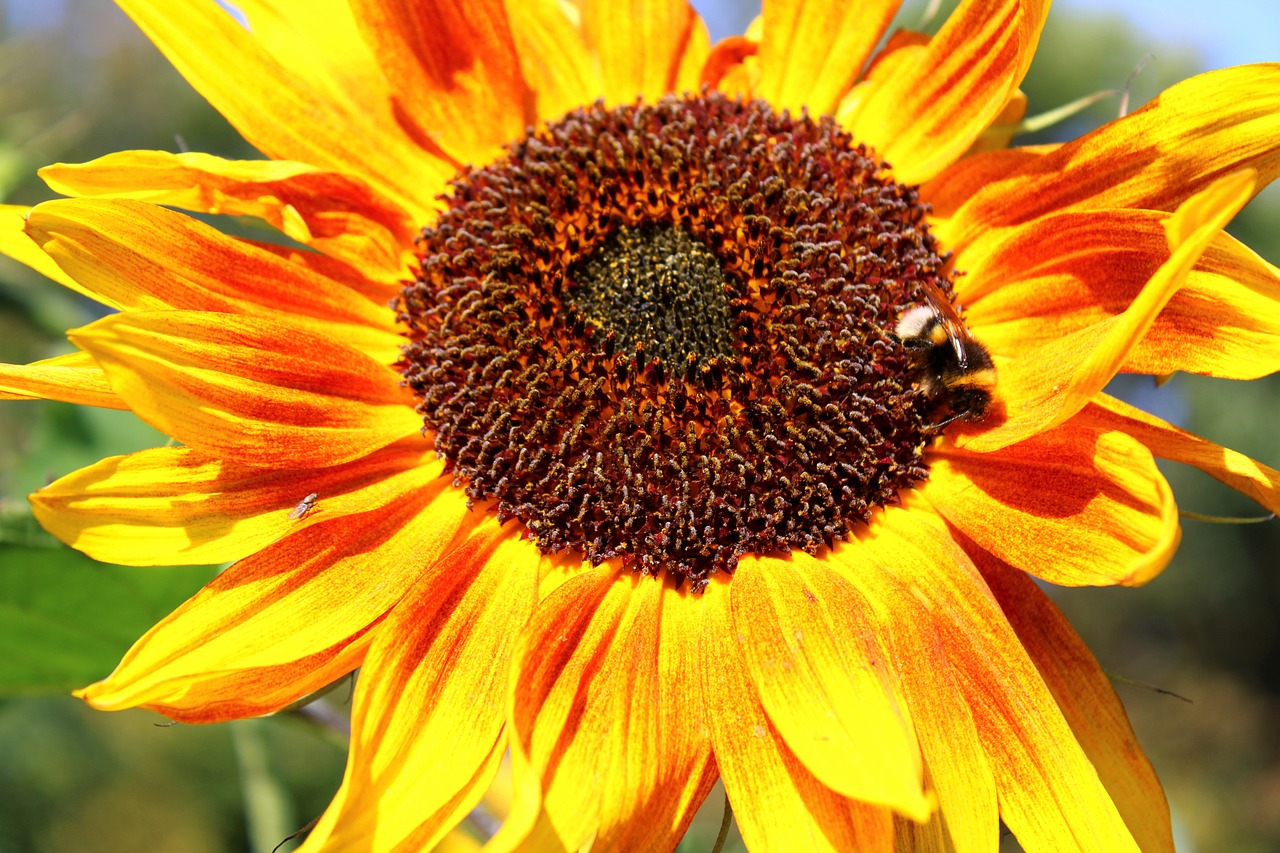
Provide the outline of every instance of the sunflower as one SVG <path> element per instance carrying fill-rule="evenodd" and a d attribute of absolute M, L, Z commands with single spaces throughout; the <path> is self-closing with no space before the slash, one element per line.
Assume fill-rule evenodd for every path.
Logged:
<path fill-rule="evenodd" d="M 40 173 L 65 199 L 4 211 L 0 248 L 115 312 L 68 334 L 75 353 L 2 372 L 5 395 L 131 410 L 177 444 L 101 461 L 33 494 L 36 518 L 62 540 L 100 560 L 133 565 L 232 562 L 229 568 L 137 642 L 110 676 L 78 692 L 96 709 L 144 708 L 199 724 L 273 713 L 360 667 L 346 777 L 305 848 L 422 850 L 440 841 L 474 808 L 509 752 L 514 795 L 492 849 L 672 849 L 719 778 L 750 849 L 994 849 L 1002 821 L 1028 850 L 1172 848 L 1165 797 L 1104 674 L 1032 577 L 1062 585 L 1143 584 L 1166 566 L 1180 538 L 1176 505 L 1155 458 L 1191 464 L 1276 511 L 1280 474 L 1120 402 L 1102 389 L 1119 372 L 1259 378 L 1280 365 L 1280 274 L 1221 228 L 1280 168 L 1280 66 L 1257 65 L 1208 73 L 1172 87 L 1142 109 L 1063 146 L 1006 148 L 1048 2 L 964 2 L 934 36 L 887 29 L 897 3 L 769 2 L 746 35 L 713 44 L 685 2 L 237 2 L 238 18 L 213 1 L 118 0 L 167 57 L 268 159 L 236 162 L 196 153 L 124 152 Z M 261 218 L 293 242 L 237 239 L 174 209 Z M 934 313 L 919 335 L 898 324 L 921 306 Z"/>

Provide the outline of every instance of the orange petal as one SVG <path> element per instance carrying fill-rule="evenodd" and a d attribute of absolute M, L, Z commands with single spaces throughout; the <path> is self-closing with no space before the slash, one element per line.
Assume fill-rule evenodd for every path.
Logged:
<path fill-rule="evenodd" d="M 1095 658 L 1052 601 L 1027 576 L 975 548 L 970 550 L 986 581 L 1039 672 L 1142 851 L 1174 850 L 1168 805 L 1156 774 L 1138 743 L 1121 702 Z"/>
<path fill-rule="evenodd" d="M 397 114 L 390 87 L 372 52 L 360 37 L 348 3 L 337 0 L 315 0 L 286 14 L 270 0 L 237 0 L 236 7 L 245 17 L 249 27 L 242 26 L 217 0 L 191 0 L 176 5 L 166 0 L 120 0 L 121 7 L 189 82 L 258 149 L 272 159 L 301 161 L 322 169 L 358 176 L 420 223 L 429 221 L 435 199 L 458 168 L 442 152 L 408 135 Z"/>
<path fill-rule="evenodd" d="M 336 517 L 306 528 L 230 567 L 145 635 L 129 651 L 111 676 L 76 693 L 92 705 L 105 711 L 142 706 L 185 722 L 208 722 L 271 713 L 346 674 L 361 663 L 375 628 L 420 574 L 440 557 L 463 525 L 484 517 L 477 513 L 469 515 L 462 492 L 440 480 L 400 496 L 396 502 L 367 513 Z"/>
<path fill-rule="evenodd" d="M 111 409 L 128 409 L 127 404 L 112 390 L 102 370 L 87 352 L 75 352 L 25 365 L 0 364 L 0 399 L 46 399 Z"/>
<path fill-rule="evenodd" d="M 975 195 L 960 213 L 951 239 L 958 242 L 968 239 L 961 234 L 1028 220 L 1052 212 L 1072 209 L 1143 208 L 1171 211 L 1224 176 L 1248 166 L 1258 172 L 1257 189 L 1265 186 L 1280 173 L 1280 64 L 1242 66 L 1210 72 L 1176 84 L 1136 111 L 1060 148 L 1033 165 L 991 185 Z"/>
<path fill-rule="evenodd" d="M 1112 800 L 1025 649 L 969 559 L 940 526 L 931 531 L 928 511 L 891 507 L 883 512 L 883 527 L 875 535 L 898 538 L 914 548 L 919 557 L 884 565 L 902 582 L 900 587 L 885 586 L 885 598 L 898 589 L 925 605 L 942 640 L 995 779 L 1001 818 L 1027 850 L 1138 850 Z M 886 606 L 899 607 L 896 598 Z"/>
<path fill-rule="evenodd" d="M 905 703 L 910 707 L 924 760 L 926 786 L 937 796 L 939 807 L 925 825 L 899 818 L 894 821 L 900 849 L 974 851 L 989 848 L 996 839 L 999 821 L 995 783 L 971 714 L 947 653 L 947 645 L 930 613 L 902 582 L 883 566 L 906 566 L 930 558 L 899 537 L 883 535 L 883 525 L 874 524 L 853 543 L 836 545 L 830 564 L 871 603 L 878 632 L 887 639 Z M 949 534 L 938 528 L 930 528 L 932 534 L 946 540 Z"/>
<path fill-rule="evenodd" d="M 923 183 L 960 158 L 1003 111 L 1020 84 L 1034 54 L 1049 3 L 1038 0 L 1001 0 L 993 3 L 964 3 L 956 10 L 924 50 L 918 62 L 905 65 L 875 84 L 848 130 L 858 139 L 867 143 L 892 165 L 896 179 L 906 184 Z"/>
<path fill-rule="evenodd" d="M 701 73 L 710 51 L 710 43 L 705 24 L 686 0 L 583 0 L 582 7 L 583 29 L 587 39 L 597 52 L 605 87 L 604 99 L 609 106 L 632 103 L 638 98 L 651 102 L 668 93 L 697 92 Z"/>
<path fill-rule="evenodd" d="M 709 88 L 717 90 L 731 97 L 737 97 L 745 100 L 754 98 L 759 85 L 758 43 L 744 36 L 728 36 L 714 45 L 703 69 L 701 83 Z"/>
<path fill-rule="evenodd" d="M 1253 193 L 1255 174 L 1247 170 L 1227 176 L 1187 201 L 1164 224 L 1172 254 L 1123 313 L 1019 355 L 1017 359 L 1001 369 L 998 395 L 1005 407 L 1005 420 L 982 432 L 962 437 L 961 444 L 967 449 L 984 452 L 1001 449 L 1062 423 L 1081 409 L 1114 376 L 1184 280 L 1202 252 Z"/>
<path fill-rule="evenodd" d="M 207 455 L 262 467 L 325 467 L 357 459 L 421 429 L 421 420 L 414 412 L 413 401 L 394 371 L 328 336 L 272 320 L 203 312 L 159 311 L 112 315 L 67 334 L 101 364 L 115 390 L 146 423 Z"/>
<path fill-rule="evenodd" d="M 470 0 L 465 6 L 449 0 L 356 0 L 350 5 L 361 35 L 379 61 L 394 90 L 392 97 L 397 118 L 431 141 L 458 163 L 480 165 L 494 158 L 504 143 L 518 139 L 534 117 L 526 113 L 527 93 L 503 0 Z"/>
<path fill-rule="evenodd" d="M 57 164 L 40 169 L 40 175 L 53 190 L 64 195 L 135 199 L 204 213 L 259 217 L 292 239 L 356 265 L 381 280 L 400 281 L 412 256 L 411 248 L 417 225 L 404 211 L 384 199 L 358 178 L 320 170 L 302 163 L 271 160 L 234 161 L 194 152 L 131 151 L 114 153 L 84 164 Z"/>
<path fill-rule="evenodd" d="M 920 188 L 920 198 L 932 208 L 930 223 L 936 235 L 943 245 L 953 249 L 961 248 L 957 237 L 952 232 L 950 217 L 984 187 L 1014 172 L 1028 168 L 1049 150 L 1053 150 L 1057 146 L 1027 146 L 1010 149 L 991 151 L 970 155 L 953 164 Z M 956 282 L 957 291 L 967 281 L 964 277 Z"/>
<path fill-rule="evenodd" d="M 716 574 L 702 595 L 702 627 L 700 671 L 716 761 L 747 849 L 802 851 L 887 851 L 893 849 L 891 810 L 845 798 L 819 781 L 792 752 L 764 710 L 745 658 L 744 637 L 734 626 L 729 602 L 732 579 Z"/>
<path fill-rule="evenodd" d="M 1170 215 L 1158 211 L 1110 210 L 1053 214 L 1009 230 L 994 248 L 973 244 L 957 256 L 957 266 L 966 270 L 966 321 L 994 353 L 1019 353 L 1033 349 L 1124 312 L 1170 254 L 1162 224 Z M 1228 234 L 1217 235 L 1122 366 L 1123 371 L 1159 374 L 1182 371 L 1234 378 L 1257 378 L 1280 370 L 1280 320 L 1274 307 L 1280 303 L 1280 272 Z"/>
<path fill-rule="evenodd" d="M 693 662 L 698 653 L 698 599 L 663 580 L 620 572 L 616 566 L 604 565 L 568 580 L 539 605 L 516 656 L 510 690 L 514 800 L 510 817 L 492 844 L 494 850 L 578 848 L 595 835 L 602 849 L 673 849 L 714 782 L 708 719 L 699 704 L 698 671 Z"/>
<path fill-rule="evenodd" d="M 394 324 L 394 314 L 383 304 L 376 304 L 344 284 L 319 275 L 245 241 L 230 237 L 192 218 L 157 205 L 122 199 L 74 199 L 47 202 L 34 208 L 27 221 L 27 234 L 102 303 L 122 309 L 146 310 L 168 308 L 249 315 L 277 319 L 343 341 L 388 364 L 398 359 L 403 341 Z"/>
<path fill-rule="evenodd" d="M 566 5 L 557 0 L 523 0 L 506 4 L 523 74 L 535 97 L 537 118 L 544 120 L 553 120 L 576 108 L 590 104 L 605 96 L 605 87 L 598 58 L 587 42 L 578 21 L 572 21 L 565 12 Z"/>
<path fill-rule="evenodd" d="M 814 116 L 834 113 L 840 100 L 855 81 L 901 4 L 901 0 L 875 0 L 865 3 L 851 4 L 837 0 L 778 0 L 763 4 L 763 38 L 759 51 L 761 72 L 758 94 L 779 110 L 786 109 L 797 115 L 804 107 Z"/>
<path fill-rule="evenodd" d="M 272 254 L 288 264 L 303 269 L 309 274 L 344 284 L 363 296 L 375 305 L 385 309 L 400 296 L 406 282 L 414 277 L 413 266 L 407 265 L 402 273 L 394 277 L 389 274 L 383 275 L 376 269 L 369 270 L 358 262 L 351 264 L 337 258 L 299 247 L 261 242 L 250 242 L 254 249 Z M 375 277 L 371 277 L 367 273 L 373 273 Z"/>
<path fill-rule="evenodd" d="M 517 528 L 502 529 L 496 520 L 488 516 L 462 544 L 430 571 L 418 564 L 419 577 L 383 623 L 362 665 L 353 714 L 350 754 L 341 790 L 301 849 L 431 850 L 475 806 L 493 778 L 506 747 L 505 729 L 509 663 L 515 643 L 536 605 L 537 551 L 531 543 L 520 539 Z"/>
<path fill-rule="evenodd" d="M 302 527 L 382 507 L 403 493 L 443 475 L 443 465 L 427 442 L 416 436 L 346 464 L 302 472 L 291 468 L 269 469 L 245 466 L 180 447 L 147 449 L 127 456 L 110 457 L 66 476 L 29 496 L 37 519 L 54 536 L 100 561 L 128 565 L 202 565 L 226 562 L 248 556 Z M 316 496 L 299 515 L 296 508 L 309 493 Z"/>
<path fill-rule="evenodd" d="M 932 805 L 923 792 L 920 758 L 907 709 L 896 703 L 893 679 L 880 638 L 867 628 L 870 605 L 855 589 L 814 558 L 796 552 L 787 560 L 760 557 L 742 561 L 734 574 L 731 597 L 736 631 L 742 635 L 745 659 L 769 717 L 795 755 L 825 785 L 851 798 L 888 807 L 918 821 L 928 821 Z"/>
<path fill-rule="evenodd" d="M 997 452 L 976 454 L 944 445 L 936 446 L 930 456 L 930 481 L 919 491 L 939 513 L 985 549 L 1023 570 L 1059 585 L 1139 585 L 1160 572 L 1172 557 L 1180 536 L 1173 494 L 1146 447 L 1129 435 L 1076 421 Z"/>
<path fill-rule="evenodd" d="M 1225 232 L 1216 236 L 1189 274 L 1186 284 L 1173 298 L 1149 334 L 1124 368 L 1132 372 L 1160 374 L 1181 370 L 1226 378 L 1255 379 L 1280 371 L 1280 321 L 1276 309 L 1280 301 L 1280 270 L 1257 255 L 1254 251 Z"/>
<path fill-rule="evenodd" d="M 1194 466 L 1255 501 L 1272 512 L 1280 513 L 1280 472 L 1232 450 L 1225 448 L 1171 425 L 1160 419 L 1107 395 L 1099 395 L 1080 416 L 1105 428 L 1122 430 L 1147 446 L 1156 457 Z"/>

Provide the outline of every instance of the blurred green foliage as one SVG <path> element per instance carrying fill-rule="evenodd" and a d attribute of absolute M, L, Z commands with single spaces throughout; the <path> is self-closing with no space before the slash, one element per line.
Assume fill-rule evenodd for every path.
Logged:
<path fill-rule="evenodd" d="M 12 662 L 0 679 L 0 801 L 0 851 L 260 851 L 321 811 L 341 779 L 343 754 L 331 741 L 287 718 L 210 727 L 154 727 L 159 718 L 141 711 L 107 714 L 90 711 L 64 691 L 107 674 L 133 638 L 202 583 L 209 570 L 105 567 L 55 544 L 31 520 L 24 495 L 52 479 L 108 455 L 164 443 L 164 438 L 126 413 L 82 409 L 62 404 L 2 402 L 0 411 L 0 562 L 0 659 Z M 1056 597 L 1109 671 L 1175 691 L 1194 704 L 1124 684 L 1119 689 L 1173 803 L 1183 849 L 1262 851 L 1280 846 L 1280 574 L 1280 522 L 1248 526 L 1219 526 L 1187 521 L 1181 551 L 1165 573 L 1143 589 L 1061 590 Z M 231 157 L 256 156 L 231 128 L 193 92 L 113 5 L 95 0 L 65 0 L 66 13 L 55 28 L 16 33 L 0 25 L 0 199 L 30 204 L 51 196 L 34 175 L 36 166 L 57 160 L 80 161 L 131 147 L 205 151 Z M 1068 14 L 1052 13 L 1025 87 L 1034 114 L 1101 90 L 1120 89 L 1148 52 L 1154 57 L 1131 83 L 1131 110 L 1173 83 L 1206 69 L 1193 49 L 1154 43 L 1139 27 L 1113 15 Z M 1280 410 L 1280 383 L 1273 378 L 1248 384 L 1179 376 L 1158 391 L 1143 377 L 1117 381 L 1114 392 L 1213 440 L 1280 468 L 1274 413 Z M 63 331 L 97 317 L 98 308 L 0 257 L 0 360 L 22 363 L 68 350 Z M 1251 516 L 1259 512 L 1249 501 L 1194 471 L 1166 466 L 1180 506 L 1208 514 Z M 1280 260 L 1280 194 L 1274 186 L 1246 209 L 1228 229 L 1274 263 Z M 1117 116 L 1114 97 L 1020 143 L 1067 140 Z M 722 801 L 712 795 L 684 849 L 704 849 L 718 826 Z M 899 21 L 914 26 L 923 3 L 908 4 Z M 35 582 L 42 576 L 59 578 L 58 596 Z M 266 817 L 245 806 L 270 801 Z M 746 3 L 734 20 L 743 24 L 753 12 Z M 17 697 L 43 688 L 54 694 Z"/>
<path fill-rule="evenodd" d="M 123 650 L 186 599 L 194 585 L 204 584 L 214 576 L 210 569 L 182 567 L 125 567 L 101 564 L 46 537 L 47 541 L 22 546 L 6 540 L 4 558 L 0 565 L 0 655 L 0 695 L 66 692 L 96 680 L 114 668 Z"/>

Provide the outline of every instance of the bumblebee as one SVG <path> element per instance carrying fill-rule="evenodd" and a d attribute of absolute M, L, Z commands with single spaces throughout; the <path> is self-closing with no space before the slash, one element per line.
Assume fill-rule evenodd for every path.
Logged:
<path fill-rule="evenodd" d="M 947 296 L 936 286 L 926 280 L 922 282 L 926 304 L 910 307 L 900 316 L 894 335 L 906 350 L 920 373 L 920 389 L 932 399 L 945 401 L 951 414 L 933 427 L 937 431 L 956 420 L 979 422 L 988 415 L 996 380 L 996 368 L 986 347 L 972 336 Z"/>

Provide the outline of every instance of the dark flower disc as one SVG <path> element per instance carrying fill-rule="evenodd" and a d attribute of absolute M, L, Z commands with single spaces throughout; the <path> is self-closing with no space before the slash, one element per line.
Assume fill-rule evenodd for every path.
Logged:
<path fill-rule="evenodd" d="M 647 573 L 672 572 L 700 588 L 715 571 L 732 570 L 743 553 L 818 552 L 924 477 L 928 403 L 914 386 L 910 363 L 889 333 L 904 305 L 920 301 L 924 281 L 952 290 L 914 189 L 893 182 L 886 168 L 831 121 L 777 114 L 768 105 L 705 94 L 642 105 L 580 109 L 512 145 L 504 159 L 458 176 L 438 222 L 422 232 L 418 279 L 406 288 L 397 308 L 411 338 L 400 366 L 438 450 L 472 499 L 492 502 L 502 519 L 519 518 L 543 552 L 571 549 L 593 562 L 616 557 Z"/>

